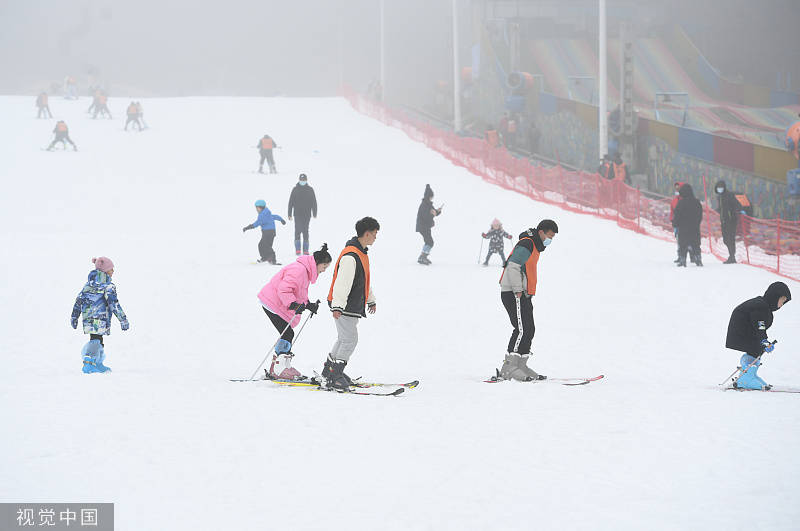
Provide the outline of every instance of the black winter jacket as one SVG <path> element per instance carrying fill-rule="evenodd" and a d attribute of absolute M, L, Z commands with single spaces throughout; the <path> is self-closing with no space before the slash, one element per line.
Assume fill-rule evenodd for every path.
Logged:
<path fill-rule="evenodd" d="M 741 205 L 733 192 L 727 189 L 724 181 L 719 181 L 715 186 L 715 194 L 717 187 L 722 187 L 726 189 L 721 194 L 717 192 L 718 200 L 718 209 L 721 225 L 726 228 L 731 227 L 735 228 L 738 221 L 740 211 L 742 210 Z"/>
<path fill-rule="evenodd" d="M 432 210 L 436 210 L 433 204 L 432 200 L 424 198 L 422 200 L 418 210 L 416 221 L 416 232 L 420 232 L 432 228 L 435 224 L 434 217 L 439 214 L 432 213 Z"/>
<path fill-rule="evenodd" d="M 703 209 L 700 201 L 695 198 L 691 185 L 685 184 L 679 189 L 680 199 L 675 207 L 672 224 L 678 229 L 679 233 L 699 235 L 701 222 L 703 217 Z"/>
<path fill-rule="evenodd" d="M 727 332 L 726 347 L 735 350 L 747 353 L 755 357 L 763 353 L 762 340 L 767 339 L 767 331 L 773 323 L 773 312 L 778 309 L 778 299 L 782 296 L 787 296 L 787 301 L 791 299 L 791 295 L 788 286 L 782 282 L 776 282 L 771 284 L 763 296 L 759 296 L 743 302 L 734 309 L 731 315 Z"/>
<path fill-rule="evenodd" d="M 289 200 L 288 207 L 288 217 L 294 216 L 298 218 L 309 218 L 317 215 L 317 202 L 314 190 L 310 185 L 303 185 L 297 184 L 292 190 Z"/>

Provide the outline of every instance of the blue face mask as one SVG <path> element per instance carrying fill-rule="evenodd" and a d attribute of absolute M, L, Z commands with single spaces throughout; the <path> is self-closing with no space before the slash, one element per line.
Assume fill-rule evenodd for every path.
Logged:
<path fill-rule="evenodd" d="M 543 246 L 547 247 L 552 241 L 552 239 L 550 238 L 545 238 L 542 242 Z"/>
<path fill-rule="evenodd" d="M 299 181 L 298 184 L 302 186 L 303 186 L 307 185 L 307 181 Z"/>

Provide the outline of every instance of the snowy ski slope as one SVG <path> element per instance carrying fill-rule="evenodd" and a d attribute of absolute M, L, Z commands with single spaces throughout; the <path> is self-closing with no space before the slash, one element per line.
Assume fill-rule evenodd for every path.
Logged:
<path fill-rule="evenodd" d="M 53 114 L 66 120 L 80 152 L 44 152 L 55 120 L 35 120 L 34 97 L 2 97 L 0 139 L 0 238 L 4 304 L 0 308 L 3 369 L 0 373 L 0 501 L 114 502 L 117 530 L 335 529 L 796 529 L 800 518 L 800 396 L 719 391 L 715 385 L 734 369 L 739 357 L 723 347 L 728 317 L 735 304 L 762 292 L 777 276 L 746 266 L 724 266 L 707 256 L 705 268 L 675 269 L 673 245 L 626 232 L 611 223 L 563 211 L 489 185 L 395 130 L 358 114 L 340 99 L 187 98 L 142 100 L 149 131 L 123 133 L 125 98 L 110 98 L 114 121 L 93 121 L 84 113 L 90 101 L 51 100 Z M 284 216 L 289 193 L 300 171 L 307 173 L 321 205 L 310 230 L 315 248 L 326 240 L 337 254 L 360 216 L 375 215 L 383 226 L 370 255 L 379 312 L 360 323 L 360 343 L 347 369 L 351 375 L 386 381 L 421 380 L 420 386 L 396 398 L 350 396 L 227 380 L 250 375 L 276 337 L 255 296 L 277 267 L 254 264 L 258 235 L 240 229 L 255 219 L 254 201 L 259 198 Z M 540 261 L 533 368 L 553 377 L 607 375 L 604 380 L 577 388 L 552 384 L 482 383 L 501 362 L 510 329 L 499 299 L 497 257 L 489 269 L 476 265 L 481 235 L 496 215 L 513 235 L 547 217 L 557 220 L 561 231 Z M 87 339 L 68 325 L 73 302 L 98 254 L 114 259 L 114 280 L 132 328 L 123 334 L 116 321 L 106 346 L 111 375 L 82 375 L 79 351 Z M 780 341 L 759 373 L 773 385 L 800 386 L 799 302 L 778 311 L 770 336 Z M 336 333 L 328 312 L 322 312 L 310 322 L 296 344 L 295 365 L 306 373 L 319 369 Z M 423 241 L 413 232 L 416 210 L 427 182 L 445 208 L 437 221 L 431 268 L 415 264 Z M 266 132 L 278 141 L 278 176 L 257 175 L 257 139 Z M 276 251 L 285 264 L 294 257 L 290 225 L 278 228 Z M 312 297 L 325 299 L 331 278 L 331 269 L 311 289 Z M 800 285 L 787 280 L 797 299 Z"/>

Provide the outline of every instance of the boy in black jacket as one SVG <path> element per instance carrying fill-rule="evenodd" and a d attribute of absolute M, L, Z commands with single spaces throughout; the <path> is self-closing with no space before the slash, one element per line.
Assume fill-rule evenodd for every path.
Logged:
<path fill-rule="evenodd" d="M 291 221 L 294 215 L 295 231 L 295 249 L 298 256 L 301 254 L 301 235 L 304 239 L 302 241 L 302 251 L 303 255 L 309 255 L 309 230 L 310 220 L 312 216 L 316 219 L 317 213 L 317 202 L 314 190 L 308 183 L 306 174 L 300 174 L 298 183 L 291 191 L 288 207 L 288 219 Z"/>
<path fill-rule="evenodd" d="M 700 226 L 703 215 L 702 204 L 695 198 L 692 187 L 688 184 L 684 184 L 679 190 L 680 199 L 675 207 L 672 225 L 677 229 L 678 243 L 678 259 L 677 266 L 686 268 L 686 255 L 688 250 L 692 262 L 698 266 L 702 266 L 700 247 Z"/>
<path fill-rule="evenodd" d="M 740 360 L 740 369 L 738 378 L 734 384 L 734 388 L 749 389 L 768 389 L 772 387 L 757 375 L 761 356 L 765 353 L 773 352 L 774 346 L 768 339 L 766 330 L 770 328 L 773 322 L 773 312 L 778 310 L 791 299 L 791 294 L 787 285 L 782 282 L 774 282 L 767 289 L 764 295 L 750 299 L 740 304 L 733 310 L 729 323 L 726 340 L 726 347 L 735 350 L 744 352 Z"/>

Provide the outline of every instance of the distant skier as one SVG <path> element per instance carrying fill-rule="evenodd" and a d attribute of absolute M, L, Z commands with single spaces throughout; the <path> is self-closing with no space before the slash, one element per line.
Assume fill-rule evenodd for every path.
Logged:
<path fill-rule="evenodd" d="M 434 218 L 440 215 L 442 210 L 441 207 L 437 210 L 433 205 L 433 201 L 434 193 L 429 184 L 426 184 L 423 198 L 417 212 L 416 223 L 416 231 L 422 235 L 423 239 L 423 247 L 420 255 L 418 258 L 418 263 L 424 265 L 429 265 L 432 263 L 428 257 L 434 244 L 431 231 L 435 223 Z"/>
<path fill-rule="evenodd" d="M 680 195 L 679 190 L 685 183 L 678 181 L 676 181 L 673 186 L 674 190 L 674 195 L 670 203 L 670 221 L 673 225 L 673 231 L 676 242 L 677 250 L 677 257 L 674 262 L 676 264 L 680 262 L 680 247 L 678 244 L 678 232 L 677 228 L 674 224 L 674 212 L 677 205 L 680 199 Z"/>
<path fill-rule="evenodd" d="M 148 128 L 148 126 L 144 119 L 143 112 L 143 107 L 140 101 L 136 101 L 135 104 L 139 120 L 143 128 Z"/>
<path fill-rule="evenodd" d="M 89 114 L 93 114 L 96 110 L 99 98 L 103 93 L 102 89 L 98 87 L 93 89 L 92 97 L 92 101 L 89 107 L 86 112 Z"/>
<path fill-rule="evenodd" d="M 489 260 L 493 253 L 498 253 L 500 256 L 502 264 L 505 265 L 506 258 L 504 252 L 504 238 L 509 239 L 513 237 L 503 229 L 502 223 L 496 218 L 491 222 L 491 230 L 482 234 L 482 238 L 489 239 L 489 250 L 483 265 L 488 266 Z"/>
<path fill-rule="evenodd" d="M 259 173 L 263 173 L 263 165 L 266 159 L 269 169 L 272 174 L 276 173 L 276 169 L 273 154 L 273 149 L 278 147 L 276 143 L 269 135 L 265 134 L 259 141 L 256 147 L 259 149 L 260 154 Z"/>
<path fill-rule="evenodd" d="M 245 232 L 256 227 L 261 227 L 262 235 L 258 245 L 260 257 L 257 261 L 260 263 L 267 262 L 274 265 L 280 265 L 276 260 L 275 252 L 272 247 L 276 233 L 274 220 L 280 221 L 284 226 L 286 222 L 281 216 L 274 214 L 267 208 L 264 200 L 260 199 L 255 202 L 255 207 L 258 213 L 258 217 L 252 224 L 245 226 L 242 230 Z"/>
<path fill-rule="evenodd" d="M 703 266 L 700 248 L 700 226 L 703 215 L 702 204 L 695 198 L 691 185 L 685 184 L 679 189 L 680 199 L 675 207 L 672 225 L 677 229 L 679 249 L 677 266 L 686 268 L 686 255 L 688 250 L 692 262 L 699 266 Z"/>
<path fill-rule="evenodd" d="M 293 188 L 289 198 L 288 211 L 288 218 L 291 222 L 294 215 L 295 235 L 294 233 L 296 255 L 301 255 L 301 236 L 303 237 L 302 244 L 302 253 L 307 256 L 309 252 L 309 227 L 311 217 L 317 218 L 317 202 L 314 190 L 308 183 L 306 174 L 300 174 L 297 185 Z"/>
<path fill-rule="evenodd" d="M 787 285 L 782 282 L 774 282 L 767 289 L 764 295 L 750 299 L 738 305 L 732 312 L 727 330 L 726 347 L 733 350 L 744 352 L 740 359 L 739 377 L 734 384 L 734 388 L 751 389 L 768 389 L 772 387 L 757 375 L 757 371 L 761 364 L 761 355 L 774 351 L 774 344 L 768 340 L 767 333 L 773 322 L 773 313 L 782 307 L 786 303 L 791 300 L 791 294 Z"/>
<path fill-rule="evenodd" d="M 319 275 L 325 271 L 332 261 L 326 243 L 321 248 L 310 256 L 305 255 L 297 258 L 296 261 L 282 268 L 261 290 L 258 295 L 262 308 L 274 326 L 282 335 L 275 347 L 275 353 L 269 372 L 270 378 L 298 380 L 303 378 L 300 372 L 291 366 L 292 359 L 294 355 L 291 350 L 294 333 L 293 329 L 300 321 L 300 314 L 306 309 L 314 314 L 318 312 L 319 302 L 309 302 L 308 287 L 316 282 Z"/>
<path fill-rule="evenodd" d="M 330 290 L 327 298 L 337 330 L 337 338 L 325 363 L 322 371 L 323 383 L 327 388 L 346 391 L 353 381 L 343 372 L 358 343 L 357 327 L 360 317 L 366 317 L 365 307 L 370 314 L 376 313 L 376 299 L 371 287 L 370 264 L 367 254 L 369 246 L 375 242 L 380 228 L 378 221 L 370 217 L 365 217 L 358 221 L 355 226 L 357 235 L 349 240 L 338 258 L 335 266 Z"/>
<path fill-rule="evenodd" d="M 82 315 L 84 333 L 90 335 L 90 340 L 82 349 L 83 373 L 107 372 L 111 369 L 103 364 L 105 357 L 103 336 L 110 334 L 112 313 L 119 319 L 122 331 L 129 330 L 129 322 L 118 301 L 115 285 L 110 281 L 115 269 L 113 263 L 108 257 L 92 258 L 96 268 L 89 273 L 88 281 L 82 289 L 77 298 L 73 307 L 71 318 L 71 326 L 76 330 L 78 325 L 78 317 Z"/>
<path fill-rule="evenodd" d="M 98 116 L 105 116 L 109 119 L 113 119 L 110 111 L 107 105 L 108 98 L 104 91 L 100 91 L 99 95 L 96 97 L 96 101 L 94 103 L 94 112 L 92 118 L 96 120 Z"/>
<path fill-rule="evenodd" d="M 140 132 L 143 128 L 139 118 L 140 115 L 139 108 L 135 102 L 131 101 L 126 111 L 127 119 L 124 128 L 127 132 L 129 124 L 133 123 L 138 129 Z"/>
<path fill-rule="evenodd" d="M 533 337 L 535 333 L 535 326 L 532 308 L 532 297 L 536 294 L 537 278 L 537 266 L 540 255 L 552 241 L 558 231 L 558 226 L 553 220 L 545 219 L 540 222 L 536 229 L 531 228 L 520 234 L 518 242 L 512 251 L 500 279 L 501 301 L 510 319 L 513 329 L 507 348 L 507 354 L 499 374 L 502 379 L 524 381 L 547 379 L 527 366 Z"/>
<path fill-rule="evenodd" d="M 38 95 L 36 101 L 36 105 L 38 109 L 37 119 L 42 118 L 52 118 L 52 114 L 49 107 L 49 98 L 47 92 L 43 92 Z"/>
<path fill-rule="evenodd" d="M 715 192 L 718 197 L 718 212 L 720 217 L 721 229 L 724 243 L 728 250 L 729 256 L 724 264 L 732 264 L 736 263 L 736 236 L 740 213 L 742 206 L 734 193 L 728 189 L 724 180 L 719 180 L 715 186 Z"/>
<path fill-rule="evenodd" d="M 47 149 L 48 151 L 52 151 L 56 143 L 61 142 L 64 149 L 66 149 L 66 142 L 69 142 L 72 146 L 74 151 L 77 151 L 77 147 L 75 143 L 70 139 L 68 128 L 66 124 L 63 120 L 59 120 L 56 124 L 54 128 L 53 132 L 55 136 L 53 140 Z"/>

